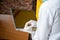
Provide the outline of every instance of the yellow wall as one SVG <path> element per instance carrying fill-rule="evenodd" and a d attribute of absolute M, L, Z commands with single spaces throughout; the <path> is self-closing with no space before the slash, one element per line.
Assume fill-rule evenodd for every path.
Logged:
<path fill-rule="evenodd" d="M 36 20 L 36 17 L 34 12 L 32 11 L 22 10 L 21 9 L 19 13 L 15 18 L 15 22 L 17 27 L 24 27 L 25 23 L 30 20 L 33 19 L 31 20 Z"/>
<path fill-rule="evenodd" d="M 39 9 L 42 3 L 42 0 L 37 0 L 36 11 L 36 17 L 38 20 L 38 15 Z"/>

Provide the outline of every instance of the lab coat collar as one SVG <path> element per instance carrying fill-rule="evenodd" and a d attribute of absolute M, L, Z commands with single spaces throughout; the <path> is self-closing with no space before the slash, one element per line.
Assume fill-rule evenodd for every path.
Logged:
<path fill-rule="evenodd" d="M 47 0 L 50 1 L 58 1 L 56 0 Z"/>
<path fill-rule="evenodd" d="M 50 2 L 60 2 L 60 0 L 47 0 Z"/>

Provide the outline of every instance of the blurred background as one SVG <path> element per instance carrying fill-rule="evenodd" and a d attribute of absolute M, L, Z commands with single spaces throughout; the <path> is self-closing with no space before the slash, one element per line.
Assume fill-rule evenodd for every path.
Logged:
<path fill-rule="evenodd" d="M 23 28 L 26 22 L 30 20 L 37 20 L 36 17 L 36 4 L 37 0 L 0 0 L 0 14 L 2 14 L 13 15 L 15 23 L 17 28 L 21 28 L 19 27 Z"/>

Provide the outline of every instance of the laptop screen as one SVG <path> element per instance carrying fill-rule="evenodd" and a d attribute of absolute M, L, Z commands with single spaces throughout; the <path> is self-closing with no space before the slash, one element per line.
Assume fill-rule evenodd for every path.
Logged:
<path fill-rule="evenodd" d="M 20 17 L 24 15 L 21 15 L 20 11 L 22 11 L 17 9 L 12 9 L 12 14 L 15 22 L 16 28 L 24 28 L 24 25 L 23 20 L 24 22 L 23 17 Z"/>
<path fill-rule="evenodd" d="M 28 10 L 24 10 L 12 9 L 12 12 L 14 19 L 16 26 L 16 28 L 24 28 L 26 22 L 28 22 L 30 20 L 36 20 L 35 12 L 31 10 L 30 11 Z"/>

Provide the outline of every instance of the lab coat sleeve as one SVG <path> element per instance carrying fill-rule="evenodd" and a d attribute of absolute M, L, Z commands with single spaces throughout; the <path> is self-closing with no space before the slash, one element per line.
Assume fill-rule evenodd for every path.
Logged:
<path fill-rule="evenodd" d="M 48 38 L 48 34 L 49 30 L 48 32 L 49 28 L 49 11 L 47 7 L 43 4 L 40 8 L 39 13 L 39 15 L 37 23 L 37 31 L 36 29 L 37 33 L 35 36 L 38 37 L 34 39 L 40 40 L 47 40 Z M 37 38 L 38 38 L 39 39 L 37 39 Z"/>
<path fill-rule="evenodd" d="M 60 40 L 60 9 L 56 10 L 54 18 L 54 22 L 52 26 L 51 34 L 50 35 L 49 40 Z"/>
<path fill-rule="evenodd" d="M 39 40 L 48 40 L 49 27 L 49 11 L 47 7 L 46 6 L 42 6 L 39 13 L 39 17 L 37 23 L 38 35 Z"/>

